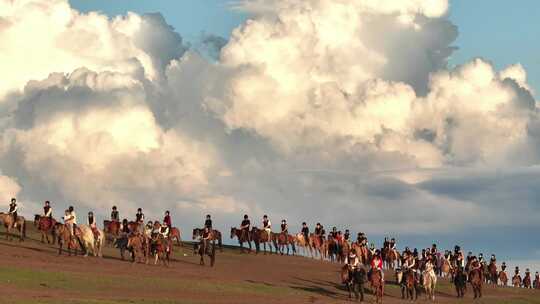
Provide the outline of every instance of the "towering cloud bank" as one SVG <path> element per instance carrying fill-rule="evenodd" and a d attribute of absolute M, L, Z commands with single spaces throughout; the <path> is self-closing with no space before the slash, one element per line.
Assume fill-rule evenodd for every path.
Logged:
<path fill-rule="evenodd" d="M 231 221 L 243 213 L 287 218 L 293 223 L 305 220 L 349 224 L 354 229 L 372 231 L 382 224 L 391 231 L 417 233 L 429 226 L 431 232 L 452 222 L 464 226 L 493 224 L 494 218 L 470 221 L 496 204 L 499 223 L 510 225 L 518 218 L 529 224 L 540 212 L 527 195 L 519 197 L 511 208 L 502 201 L 491 201 L 482 187 L 467 190 L 460 182 L 466 174 L 468 183 L 484 185 L 498 167 L 500 174 L 490 192 L 509 191 L 508 182 L 537 175 L 539 127 L 537 108 L 524 68 L 517 64 L 498 72 L 487 60 L 477 59 L 451 70 L 447 65 L 458 30 L 447 18 L 449 3 L 444 0 L 385 1 L 381 0 L 291 0 L 241 1 L 235 7 L 250 11 L 254 17 L 235 30 L 226 44 L 211 37 L 200 43 L 220 49 L 218 61 L 212 63 L 189 48 L 159 14 L 141 16 L 131 13 L 111 19 L 98 13 L 82 14 L 71 8 L 66 0 L 0 1 L 0 78 L 0 147 L 1 189 L 20 194 L 30 207 L 45 199 L 104 212 L 112 203 L 127 211 L 143 205 L 151 216 L 173 208 L 191 226 L 203 212 L 216 214 L 221 221 Z M 450 216 L 456 209 L 464 211 L 460 216 Z"/>

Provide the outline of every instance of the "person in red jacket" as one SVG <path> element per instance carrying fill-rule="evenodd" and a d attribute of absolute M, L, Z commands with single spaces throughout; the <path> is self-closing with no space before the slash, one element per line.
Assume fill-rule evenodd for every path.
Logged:
<path fill-rule="evenodd" d="M 163 223 L 164 225 L 168 226 L 169 230 L 172 226 L 172 223 L 170 215 L 170 212 L 168 211 L 165 212 L 165 218 L 164 216 Z"/>
<path fill-rule="evenodd" d="M 382 270 L 383 262 L 381 256 L 380 250 L 376 249 L 375 254 L 372 259 L 371 264 L 371 271 L 380 271 L 381 275 L 381 281 L 384 281 L 384 273 Z"/>

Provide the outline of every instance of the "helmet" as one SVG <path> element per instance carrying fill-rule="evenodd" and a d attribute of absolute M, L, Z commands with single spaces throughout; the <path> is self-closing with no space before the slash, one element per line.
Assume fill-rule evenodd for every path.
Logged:
<path fill-rule="evenodd" d="M 395 238 L 391 238 L 391 241 L 395 241 Z"/>
<path fill-rule="evenodd" d="M 17 201 L 16 200 L 15 198 L 11 198 L 11 201 L 12 203 Z"/>
<path fill-rule="evenodd" d="M 70 211 L 70 212 L 74 210 L 73 206 L 69 206 L 68 211 Z"/>
<path fill-rule="evenodd" d="M 45 204 L 48 205 L 51 203 L 49 201 L 45 201 Z"/>
<path fill-rule="evenodd" d="M 206 218 L 211 218 L 210 214 L 208 214 L 207 213 Z"/>
<path fill-rule="evenodd" d="M 321 224 L 319 223 L 315 224 L 318 226 L 321 226 Z"/>
<path fill-rule="evenodd" d="M 89 212 L 88 213 L 89 216 L 93 216 L 93 212 L 91 211 Z"/>
<path fill-rule="evenodd" d="M 262 217 L 264 218 L 268 218 L 268 216 L 266 214 Z"/>
<path fill-rule="evenodd" d="M 349 229 L 347 229 L 346 228 L 345 233 L 349 233 Z"/>
<path fill-rule="evenodd" d="M 247 219 L 248 217 L 248 215 L 246 213 L 244 216 L 244 219 Z"/>
<path fill-rule="evenodd" d="M 112 209 L 115 210 L 118 208 L 115 206 L 113 206 Z"/>
<path fill-rule="evenodd" d="M 286 220 L 284 219 L 282 219 L 282 223 L 286 223 Z"/>
<path fill-rule="evenodd" d="M 303 222 L 302 225 L 307 225 L 306 222 Z"/>
<path fill-rule="evenodd" d="M 143 210 L 140 208 L 137 209 L 138 212 Z"/>

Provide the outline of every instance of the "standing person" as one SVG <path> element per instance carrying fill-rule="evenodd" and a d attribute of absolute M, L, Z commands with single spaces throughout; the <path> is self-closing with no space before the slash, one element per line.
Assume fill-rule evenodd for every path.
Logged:
<path fill-rule="evenodd" d="M 242 234 L 242 238 L 244 238 L 248 240 L 249 241 L 251 241 L 250 235 L 249 230 L 250 232 L 250 225 L 251 227 L 250 221 L 247 214 L 245 214 L 241 223 L 240 230 L 241 228 Z"/>
<path fill-rule="evenodd" d="M 144 224 L 144 214 L 142 213 L 142 209 L 140 208 L 137 209 L 136 218 L 136 222 L 140 224 L 140 226 L 143 226 Z"/>
<path fill-rule="evenodd" d="M 170 227 L 169 228 L 169 230 L 172 226 L 172 222 L 171 218 L 170 213 L 171 212 L 167 211 L 166 210 L 165 215 L 163 222 L 164 226 Z"/>
<path fill-rule="evenodd" d="M 263 228 L 266 232 L 268 234 L 268 238 L 270 239 L 271 233 L 271 222 L 266 214 L 265 216 L 264 214 L 262 224 L 263 224 Z"/>
<path fill-rule="evenodd" d="M 308 245 L 309 245 L 309 229 L 306 222 L 303 222 L 301 232 L 304 238 L 305 244 Z"/>
<path fill-rule="evenodd" d="M 17 206 L 16 199 L 14 198 L 12 198 L 9 207 L 9 213 L 12 217 L 13 218 L 13 222 L 12 227 L 15 228 L 16 228 L 17 224 L 17 211 L 18 207 Z"/>
<path fill-rule="evenodd" d="M 119 212 L 118 211 L 116 206 L 114 206 L 112 207 L 111 218 L 111 222 L 120 222 Z"/>
<path fill-rule="evenodd" d="M 209 213 L 207 216 L 206 214 L 206 219 L 204 224 L 204 228 L 208 228 L 210 231 L 212 228 L 212 221 L 211 216 Z"/>
<path fill-rule="evenodd" d="M 92 211 L 91 211 L 89 212 L 88 213 L 88 224 L 91 229 L 94 236 L 94 239 L 97 240 L 99 235 L 97 228 L 96 220 Z"/>

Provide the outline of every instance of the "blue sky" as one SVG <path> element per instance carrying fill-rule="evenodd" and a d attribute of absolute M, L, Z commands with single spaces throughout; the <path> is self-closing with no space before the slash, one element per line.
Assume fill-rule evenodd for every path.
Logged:
<path fill-rule="evenodd" d="M 475 57 L 481 57 L 492 61 L 497 68 L 516 63 L 521 63 L 527 70 L 530 83 L 538 95 L 540 88 L 540 35 L 540 26 L 531 26 L 534 22 L 523 22 L 527 20 L 540 20 L 540 2 L 536 0 L 521 0 L 517 6 L 512 1 L 494 0 L 455 0 L 450 2 L 450 20 L 459 27 L 459 35 L 455 45 L 459 48 L 452 57 L 451 64 L 456 65 L 467 61 Z M 188 41 L 195 41 L 204 32 L 218 35 L 226 38 L 232 30 L 244 21 L 247 16 L 229 8 L 227 0 L 154 0 L 150 1 L 136 0 L 71 0 L 72 5 L 76 8 L 83 11 L 98 10 L 112 16 L 132 11 L 139 13 L 154 12 L 161 12 L 167 21 Z"/>

